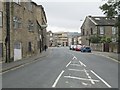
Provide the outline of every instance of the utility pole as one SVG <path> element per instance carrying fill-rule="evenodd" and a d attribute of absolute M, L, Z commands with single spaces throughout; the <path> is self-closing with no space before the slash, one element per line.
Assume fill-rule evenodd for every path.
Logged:
<path fill-rule="evenodd" d="M 6 37 L 5 41 L 6 49 L 6 62 L 5 60 L 6 63 L 10 62 L 10 4 L 9 0 L 7 0 L 6 5 Z"/>

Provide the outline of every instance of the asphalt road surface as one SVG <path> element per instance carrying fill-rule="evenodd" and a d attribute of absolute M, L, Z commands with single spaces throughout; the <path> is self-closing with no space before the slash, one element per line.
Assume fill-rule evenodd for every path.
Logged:
<path fill-rule="evenodd" d="M 114 61 L 111 59 L 106 58 L 106 57 L 94 55 L 93 53 L 82 53 L 78 51 L 73 51 L 66 47 L 52 47 L 54 48 L 49 48 L 49 54 L 45 57 L 41 58 L 37 61 L 19 68 L 14 69 L 7 72 L 2 75 L 2 84 L 3 88 L 118 88 L 118 63 Z"/>

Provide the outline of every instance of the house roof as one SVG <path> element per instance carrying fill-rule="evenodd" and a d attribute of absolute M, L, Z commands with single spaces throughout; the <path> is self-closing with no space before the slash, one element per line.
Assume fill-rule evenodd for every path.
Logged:
<path fill-rule="evenodd" d="M 105 17 L 93 17 L 95 16 L 91 17 L 93 16 L 88 16 L 88 17 L 95 25 L 108 26 L 115 25 L 116 21 L 116 18 L 114 17 L 110 19 L 111 18 Z"/>

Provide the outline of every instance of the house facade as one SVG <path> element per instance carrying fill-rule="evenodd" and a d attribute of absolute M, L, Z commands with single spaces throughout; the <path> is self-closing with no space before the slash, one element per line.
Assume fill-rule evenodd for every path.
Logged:
<path fill-rule="evenodd" d="M 118 36 L 118 30 L 116 26 L 115 27 L 116 19 L 115 17 L 114 17 L 110 19 L 111 18 L 105 17 L 101 17 L 87 16 L 84 21 L 81 27 L 81 34 L 82 40 L 82 44 L 89 46 L 91 46 L 93 50 L 96 50 L 110 52 L 118 52 L 117 50 L 118 46 L 117 42 Z M 94 36 L 98 36 L 102 38 L 104 37 L 105 39 L 109 39 L 109 43 L 104 42 L 100 41 L 102 42 L 97 42 L 95 43 L 91 42 L 91 37 L 93 37 Z"/>
<path fill-rule="evenodd" d="M 68 45 L 71 46 L 69 45 L 74 45 L 81 44 L 81 37 L 80 33 L 76 32 L 68 32 Z"/>
<path fill-rule="evenodd" d="M 29 2 L 22 2 L 18 1 L 14 2 L 4 2 L 4 12 L 5 12 L 3 15 L 3 22 L 5 26 L 3 29 L 3 42 L 4 40 L 3 49 L 3 60 L 8 62 L 13 61 L 20 60 L 20 59 L 29 57 L 37 54 L 40 53 L 40 47 L 42 52 L 43 48 L 40 43 L 39 45 L 41 30 L 43 30 L 43 36 L 45 37 L 46 32 L 42 27 L 43 23 L 45 24 L 47 23 L 46 20 L 44 22 L 44 18 L 46 18 L 45 13 L 43 15 L 44 10 L 42 6 L 40 6 L 33 2 L 29 0 L 27 1 Z M 42 41 L 44 45 L 46 41 L 43 39 Z M 40 10 L 40 12 L 38 12 L 38 11 L 38 6 Z M 39 19 L 38 20 L 38 15 L 41 18 Z M 40 29 L 38 29 L 38 24 L 40 27 Z M 5 15 L 5 13 L 7 13 L 7 15 Z M 46 28 L 47 27 L 43 28 L 46 29 Z"/>
<path fill-rule="evenodd" d="M 54 33 L 52 31 L 48 31 L 47 34 L 47 46 L 50 47 L 54 47 L 55 45 L 55 40 Z"/>
<path fill-rule="evenodd" d="M 66 32 L 58 32 L 54 33 L 55 40 L 55 44 L 56 46 L 59 45 L 64 46 L 68 46 L 68 33 Z"/>

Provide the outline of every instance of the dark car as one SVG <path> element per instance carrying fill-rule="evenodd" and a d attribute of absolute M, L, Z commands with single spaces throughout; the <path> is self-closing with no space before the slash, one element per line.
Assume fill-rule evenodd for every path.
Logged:
<path fill-rule="evenodd" d="M 91 48 L 87 46 L 88 47 L 83 47 L 81 48 L 81 52 L 91 52 Z"/>

